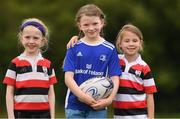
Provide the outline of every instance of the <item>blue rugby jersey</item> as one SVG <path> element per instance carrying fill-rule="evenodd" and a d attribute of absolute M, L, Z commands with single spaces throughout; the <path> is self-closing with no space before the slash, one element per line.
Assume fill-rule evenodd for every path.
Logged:
<path fill-rule="evenodd" d="M 120 66 L 118 57 L 117 52 L 115 48 L 115 46 L 103 39 L 103 41 L 97 44 L 89 44 L 85 42 L 81 39 L 75 46 L 69 49 L 68 50 L 65 58 L 63 71 L 64 69 L 65 73 L 66 71 L 70 71 L 74 72 L 74 79 L 77 84 L 78 85 L 79 85 L 88 79 L 97 76 L 106 76 L 107 69 L 108 67 L 108 75 L 109 77 L 114 76 L 120 76 L 121 74 L 121 68 Z M 79 101 L 75 95 L 68 89 L 66 100 L 65 108 L 71 109 L 86 110 L 90 110 L 93 109 L 89 106 Z"/>

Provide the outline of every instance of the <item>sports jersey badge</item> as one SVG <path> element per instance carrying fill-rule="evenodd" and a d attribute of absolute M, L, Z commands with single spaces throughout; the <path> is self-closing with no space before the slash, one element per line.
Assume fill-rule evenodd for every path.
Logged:
<path fill-rule="evenodd" d="M 106 61 L 106 55 L 101 55 L 99 59 L 99 60 L 104 61 Z"/>
<path fill-rule="evenodd" d="M 43 66 L 42 68 L 44 73 L 44 76 L 47 77 L 48 75 L 48 71 L 47 67 Z"/>
<path fill-rule="evenodd" d="M 141 71 L 137 70 L 136 69 L 135 74 L 138 78 L 139 77 L 141 76 Z"/>
<path fill-rule="evenodd" d="M 92 64 L 86 64 L 86 68 L 89 69 L 91 69 L 92 68 Z"/>
<path fill-rule="evenodd" d="M 28 70 L 27 67 L 22 67 L 19 72 L 21 73 L 25 73 L 29 71 Z"/>

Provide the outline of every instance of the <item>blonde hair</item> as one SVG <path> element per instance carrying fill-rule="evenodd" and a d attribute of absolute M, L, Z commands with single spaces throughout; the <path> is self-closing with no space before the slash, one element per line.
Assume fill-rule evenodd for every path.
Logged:
<path fill-rule="evenodd" d="M 22 35 L 23 29 L 27 26 L 29 25 L 24 25 L 29 22 L 34 22 L 40 25 L 43 29 L 43 32 L 40 28 L 36 27 L 42 32 L 43 40 L 44 40 L 44 44 L 41 48 L 41 51 L 42 53 L 46 51 L 47 51 L 49 42 L 49 32 L 47 26 L 40 20 L 36 18 L 30 18 L 23 20 L 21 25 L 20 28 L 18 35 L 18 40 L 19 38 L 18 42 L 21 47 L 22 47 L 22 43 L 21 43 L 20 39 Z"/>
<path fill-rule="evenodd" d="M 82 6 L 78 11 L 76 15 L 75 22 L 76 20 L 77 26 L 78 24 L 79 23 L 81 18 L 83 15 L 90 16 L 97 16 L 102 20 L 104 21 L 104 26 L 105 24 L 105 15 L 101 9 L 97 6 L 93 4 L 89 4 Z M 82 31 L 80 31 L 79 34 L 79 38 L 82 38 L 84 35 Z M 103 30 L 101 30 L 100 35 L 103 36 L 104 34 L 103 35 Z"/>
<path fill-rule="evenodd" d="M 134 25 L 129 23 L 129 24 L 124 25 L 122 28 L 122 30 L 121 28 L 117 36 L 116 41 L 116 47 L 118 51 L 118 52 L 122 52 L 120 47 L 119 46 L 120 42 L 121 43 L 124 33 L 124 32 L 128 31 L 133 33 L 137 35 L 141 41 L 141 45 L 139 51 L 140 52 L 144 51 L 143 50 L 143 37 L 142 33 L 138 27 L 134 26 Z"/>

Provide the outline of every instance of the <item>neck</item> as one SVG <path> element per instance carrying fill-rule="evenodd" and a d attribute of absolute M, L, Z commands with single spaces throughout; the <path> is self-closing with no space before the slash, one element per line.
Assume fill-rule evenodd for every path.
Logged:
<path fill-rule="evenodd" d="M 134 55 L 125 55 L 125 57 L 129 63 L 133 62 L 134 61 L 138 58 L 139 54 L 138 53 Z"/>
<path fill-rule="evenodd" d="M 99 36 L 100 37 L 92 38 L 84 37 L 81 39 L 89 44 L 96 44 L 100 42 L 102 42 L 103 38 Z"/>
<path fill-rule="evenodd" d="M 32 57 L 30 58 L 36 57 L 39 53 L 40 51 L 35 52 L 37 53 L 29 53 L 25 51 L 24 52 L 23 54 L 27 57 Z"/>

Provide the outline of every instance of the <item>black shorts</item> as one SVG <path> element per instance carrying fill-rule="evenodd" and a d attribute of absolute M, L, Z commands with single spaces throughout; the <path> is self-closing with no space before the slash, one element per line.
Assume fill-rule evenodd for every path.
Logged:
<path fill-rule="evenodd" d="M 35 118 L 50 119 L 51 118 L 50 114 L 50 110 L 31 110 L 33 111 L 29 110 L 16 110 L 14 111 L 15 117 L 17 119 L 22 118 L 20 119 L 25 118 Z"/>

